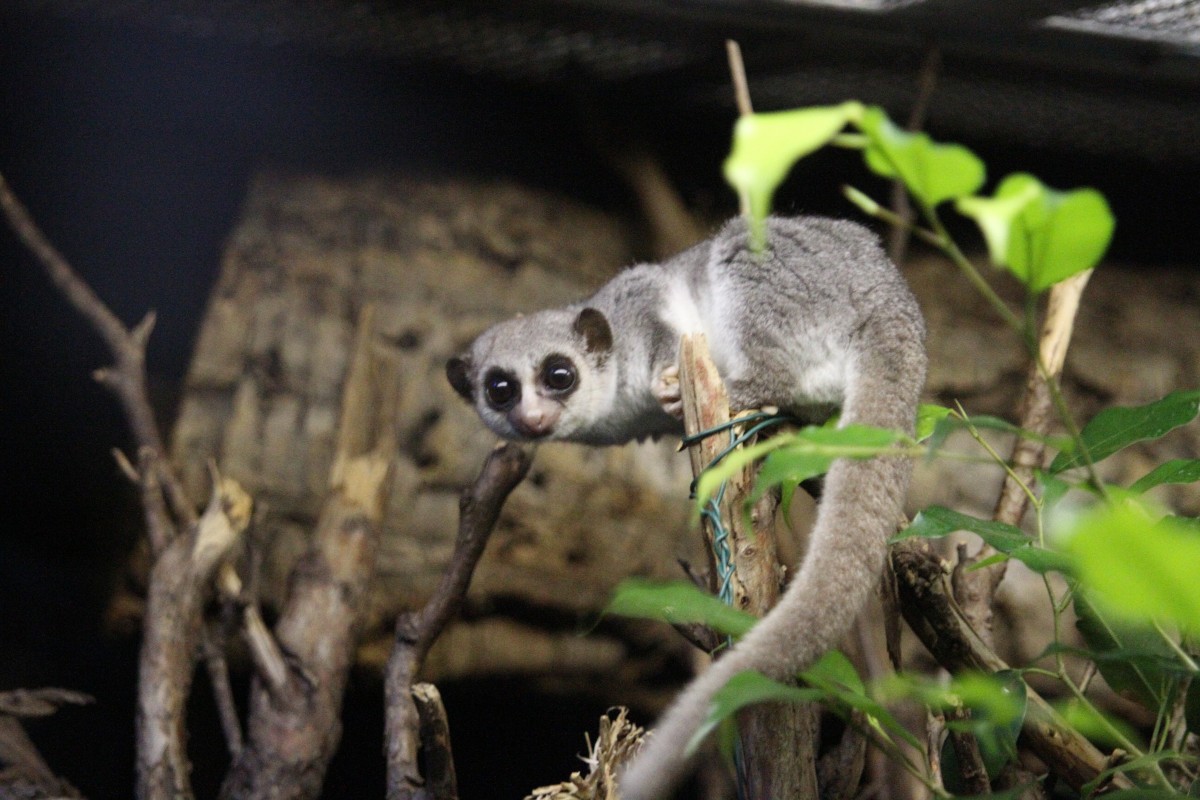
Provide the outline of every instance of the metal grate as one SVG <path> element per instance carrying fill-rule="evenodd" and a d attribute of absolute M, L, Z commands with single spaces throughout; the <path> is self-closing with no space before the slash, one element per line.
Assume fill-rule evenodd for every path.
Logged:
<path fill-rule="evenodd" d="M 1133 38 L 1200 45 L 1200 0 L 1135 0 L 1131 2 L 1115 2 L 1051 18 L 1046 22 L 1051 26 Z"/>

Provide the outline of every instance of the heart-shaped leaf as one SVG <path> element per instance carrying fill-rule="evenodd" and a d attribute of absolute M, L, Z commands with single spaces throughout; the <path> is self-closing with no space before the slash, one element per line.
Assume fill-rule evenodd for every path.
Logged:
<path fill-rule="evenodd" d="M 868 143 L 864 155 L 867 166 L 880 176 L 901 180 L 916 199 L 929 208 L 947 200 L 972 194 L 982 186 L 986 176 L 985 165 L 972 151 L 961 145 L 934 142 L 927 134 L 907 132 L 895 125 L 880 107 L 872 107 L 865 109 L 857 126 L 867 135 Z"/>
<path fill-rule="evenodd" d="M 762 245 L 763 222 L 769 213 L 774 192 L 797 161 L 825 145 L 842 130 L 848 121 L 861 115 L 863 108 L 859 102 L 851 101 L 833 106 L 825 106 L 786 111 L 751 114 L 740 117 L 735 126 L 731 151 L 723 166 L 726 179 L 745 201 L 751 216 L 753 239 L 757 247 Z"/>
<path fill-rule="evenodd" d="M 1114 230 L 1115 220 L 1103 195 L 1094 189 L 1084 188 L 1063 192 L 1051 189 L 1029 174 L 1015 173 L 1002 180 L 992 197 L 963 197 L 955 204 L 959 212 L 975 220 L 983 233 L 992 263 L 1009 270 L 1033 292 L 1040 292 L 1073 275 L 1095 266 L 1106 251 Z"/>

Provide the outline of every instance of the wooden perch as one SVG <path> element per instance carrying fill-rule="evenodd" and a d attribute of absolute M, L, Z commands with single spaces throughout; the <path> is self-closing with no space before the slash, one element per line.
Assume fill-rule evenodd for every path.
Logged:
<path fill-rule="evenodd" d="M 215 571 L 236 545 L 249 522 L 251 500 L 232 479 L 215 480 L 209 507 L 188 533 L 173 540 L 157 560 L 152 570 L 139 667 L 139 686 L 137 712 L 138 757 L 137 762 L 137 795 L 144 800 L 191 797 L 190 766 L 186 750 L 186 706 L 196 657 L 203 631 L 203 610 Z"/>
<path fill-rule="evenodd" d="M 291 591 L 274 632 L 289 659 L 287 664 L 256 656 L 257 674 L 252 688 L 247 743 L 231 767 L 222 789 L 222 798 L 311 798 L 319 795 L 327 767 L 340 741 L 342 696 L 354 653 L 355 637 L 367 605 L 366 596 L 373 570 L 396 447 L 389 421 L 398 387 L 376 376 L 395 373 L 374 369 L 372 312 L 369 306 L 360 314 L 352 361 L 344 384 L 337 456 L 331 471 L 329 491 L 318 520 L 311 549 L 297 564 L 290 579 Z M 257 634 L 266 648 L 272 641 L 264 629 Z M 247 628 L 247 636 L 254 637 L 255 628 Z"/>
<path fill-rule="evenodd" d="M 523 449 L 513 443 L 500 443 L 490 454 L 474 484 L 461 495 L 458 533 L 450 562 L 434 594 L 421 610 L 402 614 L 397 620 L 395 643 L 387 664 L 385 678 L 386 714 L 387 800 L 452 800 L 457 795 L 453 782 L 445 777 L 454 773 L 448 735 L 441 735 L 442 725 L 420 713 L 430 705 L 414 703 L 414 680 L 429 649 L 447 624 L 460 609 L 473 573 L 506 499 L 528 472 L 532 457 Z M 438 774 L 422 778 L 417 758 L 422 746 L 426 751 L 425 763 L 438 765 Z M 421 736 L 422 730 L 435 733 L 427 738 Z"/>
<path fill-rule="evenodd" d="M 748 798 L 817 797 L 816 770 L 816 707 L 790 704 L 764 704 L 750 709 L 739 716 L 743 740 L 743 768 Z M 780 597 L 783 573 L 774 529 L 775 495 L 768 493 L 746 513 L 746 504 L 754 483 L 755 467 L 748 466 L 729 479 L 719 507 L 719 516 L 728 533 L 727 543 L 732 569 L 729 581 L 733 605 L 759 616 L 767 613 Z M 730 420 L 727 393 L 709 353 L 704 335 L 683 336 L 680 355 L 680 379 L 684 408 L 685 433 L 690 436 L 717 427 Z M 698 476 L 729 446 L 729 434 L 725 432 L 706 437 L 689 448 L 694 475 Z M 721 580 L 715 559 L 710 565 L 714 592 Z M 715 531 L 706 521 L 705 536 L 713 553 Z"/>

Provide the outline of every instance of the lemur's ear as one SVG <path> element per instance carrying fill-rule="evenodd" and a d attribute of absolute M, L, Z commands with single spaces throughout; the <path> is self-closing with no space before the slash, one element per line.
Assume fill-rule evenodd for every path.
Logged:
<path fill-rule="evenodd" d="M 608 322 L 603 313 L 596 309 L 588 307 L 581 310 L 573 325 L 573 329 L 584 338 L 587 352 L 591 353 L 604 354 L 611 350 L 613 345 L 613 334 Z"/>
<path fill-rule="evenodd" d="M 446 371 L 447 379 L 456 392 L 468 402 L 472 402 L 472 390 L 468 376 L 469 364 L 464 357 L 453 357 L 446 362 Z"/>

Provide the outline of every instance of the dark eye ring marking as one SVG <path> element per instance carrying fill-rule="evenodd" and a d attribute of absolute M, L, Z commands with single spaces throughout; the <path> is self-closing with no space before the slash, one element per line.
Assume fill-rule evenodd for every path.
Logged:
<path fill-rule="evenodd" d="M 495 369 L 488 372 L 484 379 L 484 392 L 489 405 L 497 411 L 506 411 L 512 408 L 520 398 L 521 392 L 520 382 L 512 375 L 502 370 Z"/>
<path fill-rule="evenodd" d="M 553 394 L 563 396 L 573 392 L 576 387 L 578 379 L 577 369 L 572 361 L 564 355 L 552 354 L 546 358 L 542 365 L 539 378 L 545 388 Z"/>

